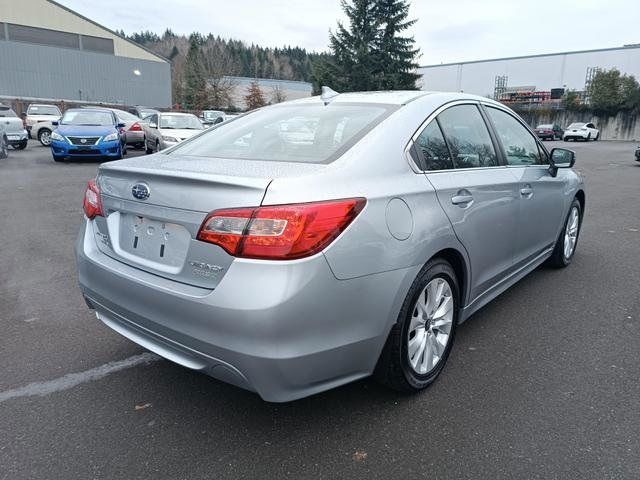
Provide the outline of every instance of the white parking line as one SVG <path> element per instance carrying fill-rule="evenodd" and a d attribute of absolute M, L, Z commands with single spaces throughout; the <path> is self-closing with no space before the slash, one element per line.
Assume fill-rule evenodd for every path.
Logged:
<path fill-rule="evenodd" d="M 69 389 L 81 384 L 101 379 L 112 373 L 139 365 L 152 363 L 162 358 L 152 353 L 147 352 L 121 360 L 108 363 L 92 369 L 82 372 L 68 374 L 53 380 L 42 382 L 34 382 L 22 387 L 5 391 L 0 393 L 0 403 L 4 402 L 11 399 L 30 396 L 45 396 L 52 393 Z"/>

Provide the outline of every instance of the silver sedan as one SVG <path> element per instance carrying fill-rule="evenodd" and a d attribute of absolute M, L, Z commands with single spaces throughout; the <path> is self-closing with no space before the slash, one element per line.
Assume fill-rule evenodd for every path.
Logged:
<path fill-rule="evenodd" d="M 77 244 L 79 283 L 88 305 L 106 325 L 133 341 L 181 365 L 258 393 L 265 400 L 279 402 L 300 398 L 374 374 L 382 382 L 401 391 L 418 391 L 431 384 L 444 369 L 459 324 L 544 262 L 566 268 L 574 257 L 585 207 L 585 190 L 581 177 L 573 171 L 574 153 L 565 149 L 546 150 L 522 119 L 500 103 L 471 95 L 413 91 L 339 94 L 326 90 L 325 95 L 267 107 L 222 124 L 161 153 L 101 165 L 96 179 L 89 182 L 84 199 L 85 220 Z M 290 133 L 304 130 L 304 137 Z"/>

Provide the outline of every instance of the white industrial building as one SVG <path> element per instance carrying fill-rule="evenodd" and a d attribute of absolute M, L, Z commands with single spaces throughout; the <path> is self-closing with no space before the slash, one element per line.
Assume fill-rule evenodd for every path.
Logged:
<path fill-rule="evenodd" d="M 615 67 L 623 73 L 634 75 L 640 81 L 640 43 L 623 47 L 504 58 L 425 66 L 418 69 L 422 76 L 421 89 L 433 91 L 462 91 L 483 96 L 494 97 L 497 92 L 519 89 L 528 89 L 550 92 L 554 89 L 567 89 L 583 91 L 590 76 L 598 69 L 608 70 Z"/>

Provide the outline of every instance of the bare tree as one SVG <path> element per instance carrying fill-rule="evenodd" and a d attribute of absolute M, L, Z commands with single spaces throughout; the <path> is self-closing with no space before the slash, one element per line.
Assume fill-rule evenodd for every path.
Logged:
<path fill-rule="evenodd" d="M 276 84 L 276 85 L 272 87 L 271 96 L 271 103 L 275 103 L 274 104 L 283 102 L 287 100 L 286 94 L 282 88 L 279 84 Z"/>

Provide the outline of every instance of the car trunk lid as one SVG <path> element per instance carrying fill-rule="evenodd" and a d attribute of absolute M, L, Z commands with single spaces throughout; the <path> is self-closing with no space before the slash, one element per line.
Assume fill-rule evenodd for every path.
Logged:
<path fill-rule="evenodd" d="M 206 215 L 213 210 L 260 205 L 271 179 L 279 175 L 292 175 L 306 169 L 287 168 L 274 162 L 253 162 L 219 159 L 209 159 L 159 154 L 103 165 L 100 169 L 98 179 L 104 215 L 95 219 L 93 227 L 98 246 L 102 252 L 133 267 L 187 284 L 214 289 L 234 259 L 220 247 L 196 240 L 197 233 Z"/>

